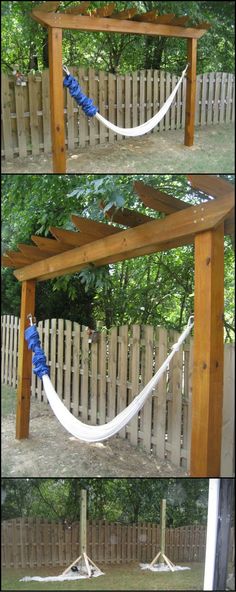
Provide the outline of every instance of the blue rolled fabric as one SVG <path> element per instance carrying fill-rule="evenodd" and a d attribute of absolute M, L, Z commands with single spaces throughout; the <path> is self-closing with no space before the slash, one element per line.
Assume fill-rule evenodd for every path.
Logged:
<path fill-rule="evenodd" d="M 36 327 L 37 326 L 33 325 L 28 327 L 25 331 L 25 338 L 28 344 L 28 349 L 31 349 L 34 353 L 32 362 L 34 366 L 33 372 L 40 378 L 42 379 L 42 376 L 46 374 L 49 375 L 49 368 L 46 363 L 46 356 L 41 346 L 39 335 Z"/>
<path fill-rule="evenodd" d="M 77 80 L 70 74 L 64 78 L 63 83 L 65 87 L 67 87 L 71 95 L 82 108 L 85 113 L 89 118 L 95 116 L 99 109 L 93 104 L 93 100 L 89 98 L 83 93 L 79 84 Z"/>

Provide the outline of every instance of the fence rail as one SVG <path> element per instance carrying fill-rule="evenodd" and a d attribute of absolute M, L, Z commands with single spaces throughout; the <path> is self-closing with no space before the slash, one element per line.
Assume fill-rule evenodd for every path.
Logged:
<path fill-rule="evenodd" d="M 136 325 L 116 327 L 100 332 L 98 342 L 92 342 L 86 330 L 77 323 L 61 319 L 52 319 L 38 322 L 38 329 L 50 368 L 51 379 L 59 396 L 69 410 L 87 424 L 101 424 L 110 420 L 128 404 L 144 386 L 164 361 L 171 346 L 178 339 L 178 333 L 158 327 Z M 169 369 L 164 375 L 138 415 L 134 417 L 128 425 L 119 432 L 120 437 L 127 438 L 134 446 L 140 445 L 149 453 L 151 452 L 160 458 L 170 460 L 174 465 L 189 468 L 189 457 L 191 426 L 192 358 L 192 338 L 186 341 L 171 361 Z M 222 445 L 222 476 L 231 476 L 233 471 L 234 425 L 234 344 L 225 344 L 225 370 Z M 1 319 L 2 333 L 2 383 L 16 389 L 19 331 L 19 318 L 5 314 Z M 42 388 L 42 381 L 32 374 L 32 396 L 39 401 L 46 401 L 46 396 Z"/>
<path fill-rule="evenodd" d="M 46 520 L 29 518 L 21 518 L 2 522 L 2 567 L 15 567 L 66 566 L 80 554 L 79 526 L 78 522 L 71 524 L 70 529 L 62 523 L 54 523 Z M 87 528 L 87 553 L 96 562 L 111 564 L 127 563 L 135 561 L 150 562 L 160 549 L 160 526 L 152 523 L 125 524 L 121 523 L 109 523 L 105 521 L 88 521 Z M 202 525 L 193 525 L 166 529 L 166 554 L 173 562 L 184 562 L 203 561 L 205 556 L 206 527 Z M 233 553 L 233 536 L 231 536 L 230 557 Z"/>
<path fill-rule="evenodd" d="M 92 69 L 78 68 L 70 68 L 71 72 L 78 78 L 85 93 L 93 98 L 102 115 L 120 127 L 131 127 L 143 123 L 154 115 L 160 108 L 177 83 L 177 76 L 164 71 L 150 70 L 143 70 L 124 75 L 116 75 Z M 48 154 L 51 150 L 49 73 L 47 69 L 41 73 L 29 74 L 26 86 L 16 86 L 14 77 L 2 73 L 2 156 L 10 160 L 15 156 L 24 157 L 31 154 L 36 156 L 43 152 Z M 197 92 L 195 126 L 234 122 L 234 105 L 235 81 L 233 73 L 207 73 L 197 76 Z M 94 119 L 89 120 L 64 88 L 64 108 L 66 128 L 66 141 L 69 150 L 122 140 L 123 136 L 118 136 Z M 186 80 L 184 80 L 169 111 L 154 131 L 181 129 L 185 124 Z"/>

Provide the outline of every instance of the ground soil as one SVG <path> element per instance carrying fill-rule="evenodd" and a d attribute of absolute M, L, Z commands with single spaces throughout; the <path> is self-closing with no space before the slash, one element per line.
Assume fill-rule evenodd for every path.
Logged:
<path fill-rule="evenodd" d="M 15 440 L 15 414 L 11 413 L 2 418 L 2 477 L 125 477 L 165 477 L 186 476 L 185 472 L 173 466 L 167 461 L 161 461 L 156 457 L 147 454 L 142 450 L 133 446 L 129 442 L 118 437 L 111 438 L 103 443 L 88 444 L 79 441 L 66 432 L 58 422 L 48 405 L 43 402 L 38 402 L 32 399 L 31 406 L 30 435 L 29 439 Z"/>
<path fill-rule="evenodd" d="M 150 134 L 142 137 L 128 139 L 112 144 L 98 145 L 93 147 L 79 148 L 68 154 L 67 173 L 183 173 L 232 173 L 234 169 L 234 125 L 230 124 L 221 125 L 196 128 L 194 144 L 191 148 L 184 146 L 184 130 L 176 130 Z M 23 158 L 16 157 L 13 161 L 2 161 L 2 173 L 52 173 L 52 156 L 42 154 L 38 156 Z"/>

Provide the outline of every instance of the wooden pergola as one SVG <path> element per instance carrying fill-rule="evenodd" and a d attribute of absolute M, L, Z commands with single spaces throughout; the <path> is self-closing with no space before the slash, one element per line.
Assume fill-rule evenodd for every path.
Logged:
<path fill-rule="evenodd" d="M 199 205 L 192 205 L 140 182 L 135 182 L 134 189 L 142 203 L 146 206 L 165 215 L 162 219 L 152 218 L 136 211 L 125 209 L 113 212 L 109 210 L 112 221 L 108 220 L 104 223 L 72 215 L 71 219 L 77 230 L 71 231 L 60 228 L 50 227 L 52 238 L 31 236 L 34 245 L 18 244 L 19 251 L 7 251 L 3 258 L 2 265 L 14 268 L 14 275 L 22 284 L 21 315 L 19 346 L 16 439 L 28 438 L 32 363 L 31 355 L 24 338 L 24 331 L 28 323 L 27 314 L 35 312 L 35 290 L 37 282 L 76 272 L 85 268 L 92 268 L 193 243 L 195 247 L 194 359 L 193 369 L 192 420 L 191 451 L 191 476 L 206 477 L 220 477 L 222 408 L 223 396 L 223 382 L 224 340 L 223 336 L 224 304 L 224 234 L 234 234 L 234 186 L 224 179 L 209 175 L 190 175 L 189 180 L 193 187 L 201 191 L 203 199 Z"/>
<path fill-rule="evenodd" d="M 50 82 L 51 117 L 52 150 L 53 158 L 53 173 L 66 173 L 66 158 L 65 135 L 63 80 L 62 66 L 63 62 L 62 47 L 62 29 L 71 29 L 83 31 L 87 31 L 158 36 L 186 38 L 187 42 L 187 56 L 186 61 L 189 65 L 187 72 L 186 105 L 185 134 L 185 146 L 192 146 L 194 141 L 194 133 L 196 90 L 197 40 L 201 38 L 211 26 L 206 21 L 194 26 L 188 26 L 189 18 L 186 16 L 178 17 L 173 14 L 158 15 L 156 9 L 139 15 L 134 7 L 120 12 L 116 12 L 116 3 L 110 3 L 101 8 L 89 9 L 90 2 L 80 2 L 78 6 L 61 10 L 60 2 L 48 2 L 32 11 L 32 18 L 48 29 L 49 39 L 49 60 Z"/>

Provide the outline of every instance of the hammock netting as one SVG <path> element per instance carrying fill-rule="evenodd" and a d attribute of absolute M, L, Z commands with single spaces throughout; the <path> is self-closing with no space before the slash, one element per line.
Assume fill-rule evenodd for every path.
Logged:
<path fill-rule="evenodd" d="M 130 404 L 108 423 L 100 425 L 88 425 L 82 422 L 70 413 L 57 394 L 49 377 L 49 368 L 46 363 L 46 355 L 41 347 L 39 335 L 35 325 L 28 327 L 25 332 L 25 337 L 28 343 L 28 348 L 34 352 L 33 360 L 34 372 L 43 382 L 43 387 L 50 405 L 55 415 L 64 428 L 72 435 L 80 440 L 87 442 L 100 442 L 113 436 L 128 424 L 143 406 L 147 398 L 153 391 L 163 374 L 167 369 L 171 360 L 189 334 L 193 326 L 193 317 L 190 317 L 187 326 L 175 344 L 172 348 L 170 353 L 164 362 L 155 374 L 143 389 L 133 400 Z"/>
<path fill-rule="evenodd" d="M 188 66 L 187 65 L 172 92 L 158 112 L 150 119 L 147 122 L 132 128 L 122 128 L 110 122 L 98 112 L 98 108 L 94 105 L 93 100 L 89 98 L 83 93 L 77 80 L 68 72 L 63 81 L 64 86 L 67 87 L 71 95 L 82 108 L 85 113 L 88 117 L 96 117 L 96 119 L 116 134 L 131 137 L 141 136 L 151 131 L 162 119 L 166 114 L 177 93 L 186 73 Z"/>

